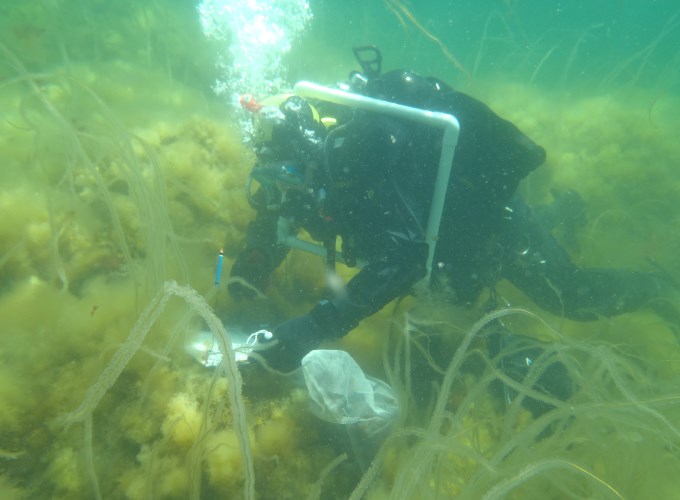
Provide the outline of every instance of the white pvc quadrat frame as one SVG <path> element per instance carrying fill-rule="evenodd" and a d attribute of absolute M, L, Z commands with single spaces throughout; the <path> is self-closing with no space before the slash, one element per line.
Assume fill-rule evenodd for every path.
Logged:
<path fill-rule="evenodd" d="M 415 121 L 443 130 L 443 141 L 426 230 L 425 239 L 428 246 L 428 255 L 426 263 L 427 274 L 426 281 L 430 279 L 442 214 L 447 192 L 449 179 L 459 135 L 460 126 L 458 120 L 451 114 L 415 108 L 319 85 L 311 82 L 301 81 L 294 86 L 294 93 L 303 98 L 312 98 L 350 107 L 384 114 Z M 326 249 L 321 245 L 302 240 L 293 234 L 289 223 L 280 217 L 278 227 L 278 243 L 324 257 L 326 256 Z"/>

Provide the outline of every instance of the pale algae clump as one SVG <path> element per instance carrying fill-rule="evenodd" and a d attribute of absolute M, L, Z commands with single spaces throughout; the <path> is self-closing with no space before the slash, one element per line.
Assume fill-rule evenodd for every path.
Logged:
<path fill-rule="evenodd" d="M 98 379 L 87 392 L 84 400 L 75 411 L 64 416 L 58 424 L 65 425 L 85 421 L 86 434 L 90 433 L 92 415 L 104 395 L 113 385 L 132 358 L 141 347 L 147 334 L 165 308 L 170 296 L 178 296 L 185 300 L 192 310 L 198 314 L 209 327 L 218 340 L 221 352 L 225 353 L 220 372 L 225 375 L 229 383 L 229 395 L 234 430 L 238 439 L 245 470 L 244 498 L 254 498 L 254 473 L 250 441 L 245 418 L 245 411 L 241 391 L 242 381 L 236 365 L 235 357 L 231 345 L 231 340 L 222 323 L 214 314 L 206 301 L 191 288 L 179 286 L 176 282 L 168 281 L 163 286 L 161 290 L 142 313 L 127 339 L 113 357 Z M 92 480 L 96 485 L 96 476 L 92 473 Z M 94 486 L 98 496 L 98 487 Z"/>
<path fill-rule="evenodd" d="M 0 143 L 3 159 L 0 203 L 6 216 L 0 226 L 2 293 L 0 300 L 1 349 L 0 354 L 0 451 L 0 495 L 4 498 L 37 497 L 67 498 L 122 497 L 198 498 L 207 495 L 254 496 L 253 458 L 258 456 L 260 472 L 277 480 L 260 484 L 256 490 L 266 496 L 280 488 L 304 493 L 334 456 L 325 442 L 313 442 L 303 399 L 286 394 L 251 409 L 257 419 L 245 423 L 237 371 L 207 372 L 183 352 L 184 335 L 207 324 L 224 335 L 223 327 L 196 292 L 167 280 L 193 283 L 204 290 L 212 290 L 216 252 L 223 246 L 227 268 L 239 248 L 251 213 L 242 190 L 252 159 L 220 105 L 158 71 L 117 61 L 80 62 L 61 60 L 30 67 L 10 44 L 2 44 L 2 117 Z M 289 457 L 301 443 L 306 443 L 307 454 L 273 470 L 282 457 Z M 230 307 L 225 291 L 211 294 L 211 306 Z M 175 298 L 163 313 L 163 305 L 177 293 L 190 302 L 188 307 Z M 296 481 L 297 474 L 310 477 L 309 481 Z"/>

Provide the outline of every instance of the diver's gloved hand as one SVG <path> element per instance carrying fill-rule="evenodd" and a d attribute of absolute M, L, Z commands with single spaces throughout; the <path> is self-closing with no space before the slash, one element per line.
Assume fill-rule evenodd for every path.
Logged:
<path fill-rule="evenodd" d="M 247 248 L 238 257 L 234 263 L 231 270 L 231 279 L 228 285 L 228 291 L 234 300 L 253 299 L 257 294 L 256 290 L 262 290 L 266 287 L 268 279 L 268 260 L 264 253 L 255 248 Z M 245 284 L 245 283 L 252 285 L 253 289 Z M 241 278 L 235 281 L 233 278 Z"/>
<path fill-rule="evenodd" d="M 272 339 L 268 343 L 262 344 L 262 349 L 258 349 L 257 353 L 264 358 L 271 368 L 284 372 L 291 372 L 300 366 L 302 358 L 309 352 L 317 348 L 322 341 L 338 338 L 344 333 L 337 310 L 331 302 L 324 300 L 317 305 L 309 314 L 285 321 L 274 330 Z"/>
<path fill-rule="evenodd" d="M 508 331 L 501 330 L 490 333 L 487 338 L 487 346 L 490 356 L 496 359 L 498 368 L 506 375 L 517 382 L 524 383 L 532 370 L 536 368 L 535 363 L 545 355 L 548 345 L 534 338 L 513 334 Z M 541 360 L 544 366 L 539 366 L 541 373 L 531 388 L 550 397 L 565 401 L 574 394 L 574 386 L 567 367 L 553 356 Z M 527 397 L 522 400 L 522 404 L 535 418 L 553 409 L 552 405 L 544 401 Z M 516 396 L 516 392 L 504 383 L 500 388 L 499 394 L 505 403 L 509 404 Z"/>
<path fill-rule="evenodd" d="M 306 315 L 288 320 L 277 327 L 273 333 L 273 337 L 270 342 L 262 345 L 263 349 L 257 351 L 265 360 L 269 366 L 275 370 L 286 372 L 292 371 L 299 367 L 301 360 L 307 353 L 315 348 L 323 339 L 318 335 L 319 326 L 311 315 Z"/>

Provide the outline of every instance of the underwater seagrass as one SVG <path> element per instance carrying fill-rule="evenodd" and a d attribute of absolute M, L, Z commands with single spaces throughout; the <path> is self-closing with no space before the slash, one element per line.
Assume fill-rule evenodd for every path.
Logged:
<path fill-rule="evenodd" d="M 353 494 L 353 498 L 360 498 L 371 486 L 390 498 L 534 498 L 545 495 L 557 498 L 612 498 L 645 497 L 653 490 L 670 492 L 674 487 L 672 479 L 653 486 L 636 469 L 648 467 L 621 450 L 645 443 L 644 458 L 669 473 L 678 461 L 677 453 L 660 451 L 667 445 L 675 449 L 680 438 L 676 405 L 679 395 L 671 382 L 652 389 L 643 366 L 611 346 L 600 342 L 570 340 L 551 328 L 538 317 L 524 309 L 503 309 L 489 313 L 464 333 L 443 319 L 432 319 L 433 309 L 425 307 L 429 320 L 407 316 L 403 331 L 395 331 L 395 361 L 390 381 L 395 388 L 414 384 L 408 370 L 419 357 L 430 366 L 441 382 L 432 405 L 419 419 L 407 418 L 385 445 Z M 475 346 L 481 331 L 493 321 L 513 316 L 530 318 L 553 339 L 549 349 L 534 363 L 523 381 L 514 380 L 498 369 L 498 359 L 489 359 L 484 351 Z M 577 389 L 572 398 L 562 401 L 535 389 L 534 385 L 543 372 L 558 361 L 565 366 Z M 439 366 L 426 346 L 439 336 L 460 339 L 449 365 Z M 532 419 L 521 403 L 527 398 L 541 400 L 554 409 Z M 492 387 L 498 380 L 516 391 L 512 400 L 501 404 Z M 463 367 L 469 363 L 483 368 L 474 375 Z M 402 402 L 409 399 L 408 394 L 402 393 Z"/>

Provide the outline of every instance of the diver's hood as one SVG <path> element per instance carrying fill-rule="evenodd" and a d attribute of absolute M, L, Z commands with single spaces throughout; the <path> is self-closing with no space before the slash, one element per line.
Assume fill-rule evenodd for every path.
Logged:
<path fill-rule="evenodd" d="M 254 143 L 255 151 L 259 161 L 264 164 L 274 162 L 290 162 L 302 165 L 312 161 L 320 160 L 323 150 L 323 145 L 326 135 L 326 129 L 320 122 L 313 108 L 303 99 L 294 95 L 289 97 L 278 107 L 263 108 L 259 113 L 256 133 Z"/>

